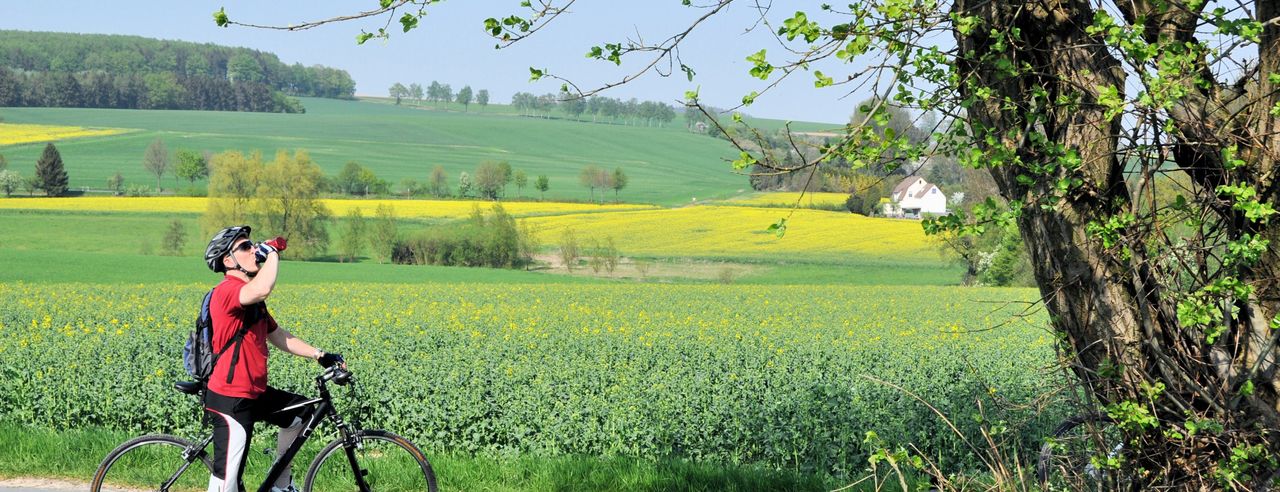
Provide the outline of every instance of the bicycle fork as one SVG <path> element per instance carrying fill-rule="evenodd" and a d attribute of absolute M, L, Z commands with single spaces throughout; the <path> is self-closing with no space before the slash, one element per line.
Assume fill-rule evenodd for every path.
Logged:
<path fill-rule="evenodd" d="M 179 479 L 194 462 L 201 459 L 205 456 L 205 448 L 213 441 L 213 435 L 210 435 L 202 441 L 183 450 L 181 456 L 185 462 L 160 486 L 160 492 L 167 492 L 172 485 Z"/>

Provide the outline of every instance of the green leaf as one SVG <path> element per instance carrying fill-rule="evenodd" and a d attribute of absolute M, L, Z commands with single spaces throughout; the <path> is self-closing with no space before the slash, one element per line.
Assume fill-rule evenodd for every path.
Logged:
<path fill-rule="evenodd" d="M 406 13 L 401 17 L 400 22 L 403 27 L 403 32 L 408 32 L 413 29 L 417 27 L 419 20 L 417 17 L 410 13 Z"/>
<path fill-rule="evenodd" d="M 363 44 L 374 36 L 374 34 L 366 32 L 362 32 L 356 36 L 356 41 L 359 46 Z"/>
<path fill-rule="evenodd" d="M 766 232 L 770 232 L 776 234 L 776 237 L 781 238 L 785 235 L 786 229 L 786 218 L 781 218 L 778 222 L 771 225 L 766 229 Z"/>
<path fill-rule="evenodd" d="M 225 11 L 225 6 L 216 12 L 212 14 L 215 21 L 215 24 L 219 27 L 226 27 L 230 22 L 228 17 Z"/>
<path fill-rule="evenodd" d="M 700 87 L 693 90 L 689 90 L 685 91 L 685 99 L 687 105 L 691 105 L 695 103 L 698 99 L 699 95 Z"/>
<path fill-rule="evenodd" d="M 489 18 L 484 21 L 484 29 L 489 32 L 491 36 L 498 36 L 501 34 L 502 30 L 501 24 L 499 20 L 495 18 Z"/>
<path fill-rule="evenodd" d="M 832 78 L 823 74 L 821 71 L 815 71 L 815 88 L 820 88 L 830 86 L 834 83 Z"/>
<path fill-rule="evenodd" d="M 747 57 L 746 60 L 752 63 L 753 67 L 749 72 L 751 76 L 764 80 L 768 78 L 774 67 L 767 62 L 765 58 L 766 54 L 766 49 L 761 49 L 760 51 Z"/>
<path fill-rule="evenodd" d="M 750 106 L 759 95 L 757 91 L 753 91 L 748 94 L 743 96 L 742 101 L 743 106 Z"/>
<path fill-rule="evenodd" d="M 544 76 L 544 69 L 538 69 L 531 67 L 529 68 L 530 74 L 530 81 L 536 81 Z"/>
<path fill-rule="evenodd" d="M 684 71 L 687 77 L 688 81 L 692 81 L 695 75 L 695 71 L 690 67 L 684 64 L 681 64 L 681 70 Z"/>

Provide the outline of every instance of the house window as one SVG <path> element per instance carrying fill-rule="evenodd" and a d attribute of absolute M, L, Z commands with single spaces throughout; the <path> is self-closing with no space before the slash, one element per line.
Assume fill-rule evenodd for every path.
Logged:
<path fill-rule="evenodd" d="M 930 192 L 933 194 L 936 194 L 938 192 L 937 188 L 932 188 Z"/>

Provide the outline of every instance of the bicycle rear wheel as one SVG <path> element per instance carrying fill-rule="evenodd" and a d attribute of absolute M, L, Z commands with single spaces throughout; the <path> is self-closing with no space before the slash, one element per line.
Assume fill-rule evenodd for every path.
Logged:
<path fill-rule="evenodd" d="M 437 491 L 436 478 L 429 463 L 423 454 L 413 443 L 395 434 L 378 430 L 364 430 L 356 433 L 353 437 L 354 444 L 348 452 L 341 437 L 328 444 L 317 456 L 308 471 L 303 492 L 320 492 L 360 490 L 356 476 L 357 472 L 371 491 Z M 353 471 L 353 458 L 355 467 L 360 471 Z"/>
<path fill-rule="evenodd" d="M 1101 491 L 1126 490 L 1128 484 L 1116 470 L 1123 460 L 1123 437 L 1113 423 L 1112 419 L 1104 414 L 1089 414 L 1071 417 L 1058 426 L 1053 435 L 1042 447 L 1037 465 L 1037 476 L 1043 490 Z"/>
<path fill-rule="evenodd" d="M 168 435 L 146 435 L 126 442 L 109 453 L 96 471 L 90 487 L 90 492 L 159 491 L 201 491 L 207 489 L 212 465 L 203 453 L 198 453 L 187 460 L 182 456 L 193 444 L 186 440 Z"/>

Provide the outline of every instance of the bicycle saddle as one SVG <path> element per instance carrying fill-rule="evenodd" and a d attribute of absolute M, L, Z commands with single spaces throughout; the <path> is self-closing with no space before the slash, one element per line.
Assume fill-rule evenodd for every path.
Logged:
<path fill-rule="evenodd" d="M 190 381 L 176 381 L 174 387 L 179 391 L 191 395 L 198 395 L 202 388 L 201 383 Z"/>

